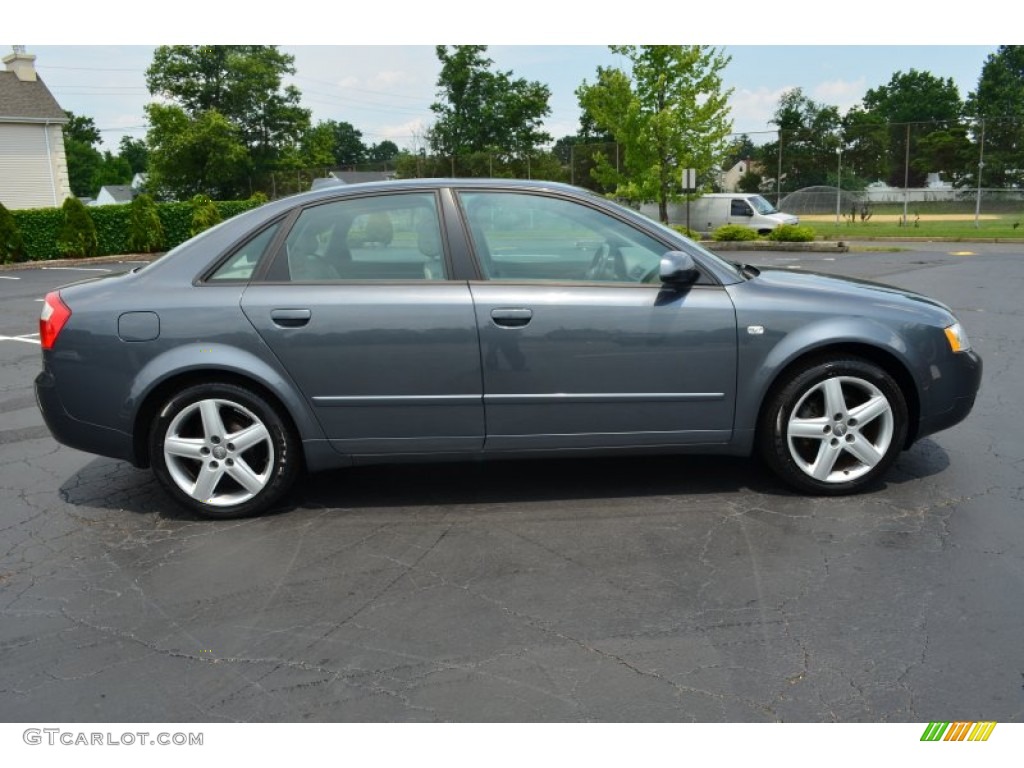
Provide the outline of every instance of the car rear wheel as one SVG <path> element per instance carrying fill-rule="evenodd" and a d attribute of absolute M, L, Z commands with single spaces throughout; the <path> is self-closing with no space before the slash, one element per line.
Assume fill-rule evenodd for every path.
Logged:
<path fill-rule="evenodd" d="M 263 513 L 284 496 L 298 473 L 298 445 L 285 418 L 261 396 L 243 387 L 225 383 L 208 383 L 190 387 L 168 399 L 155 419 L 151 431 L 150 454 L 155 474 L 160 482 L 179 503 L 203 516 L 220 519 L 242 517 Z"/>
<path fill-rule="evenodd" d="M 894 462 L 906 439 L 908 424 L 906 400 L 896 381 L 878 365 L 858 358 L 836 357 L 819 359 L 793 372 L 771 394 L 763 413 L 759 431 L 760 451 L 768 465 L 786 482 L 798 490 L 820 495 L 838 495 L 856 492 L 877 482 Z"/>

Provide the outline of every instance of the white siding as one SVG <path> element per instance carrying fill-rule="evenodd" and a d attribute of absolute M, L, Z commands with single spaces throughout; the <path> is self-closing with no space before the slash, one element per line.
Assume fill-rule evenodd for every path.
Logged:
<path fill-rule="evenodd" d="M 66 164 L 60 125 L 0 123 L 0 200 L 8 210 L 59 206 L 70 193 L 68 186 Z"/>

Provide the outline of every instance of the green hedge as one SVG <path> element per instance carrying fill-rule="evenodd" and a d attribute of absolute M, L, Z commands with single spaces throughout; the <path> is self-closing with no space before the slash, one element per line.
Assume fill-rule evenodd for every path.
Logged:
<path fill-rule="evenodd" d="M 57 246 L 58 233 L 64 220 L 60 207 L 11 211 L 21 234 L 27 261 L 40 261 L 64 258 Z M 98 255 L 120 255 L 133 253 L 129 244 L 131 232 L 131 205 L 108 205 L 86 207 L 96 227 L 98 242 Z M 156 203 L 158 214 L 163 228 L 165 246 L 168 250 L 190 238 L 193 221 L 193 205 L 189 202 Z M 263 202 L 259 199 L 238 201 L 220 201 L 214 202 L 223 220 L 259 206 Z"/>
<path fill-rule="evenodd" d="M 755 230 L 745 226 L 734 224 L 728 224 L 720 227 L 711 234 L 714 241 L 749 241 L 758 239 L 759 235 Z"/>
<path fill-rule="evenodd" d="M 781 242 L 812 242 L 815 238 L 815 230 L 809 226 L 785 224 L 787 225 L 782 225 L 771 231 L 768 237 L 769 240 Z"/>

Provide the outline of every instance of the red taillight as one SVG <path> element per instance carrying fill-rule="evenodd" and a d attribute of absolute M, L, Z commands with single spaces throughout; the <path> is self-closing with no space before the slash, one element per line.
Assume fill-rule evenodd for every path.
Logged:
<path fill-rule="evenodd" d="M 39 323 L 41 347 L 45 350 L 51 350 L 58 336 L 72 314 L 70 310 L 60 297 L 59 292 L 51 292 L 46 295 Z"/>

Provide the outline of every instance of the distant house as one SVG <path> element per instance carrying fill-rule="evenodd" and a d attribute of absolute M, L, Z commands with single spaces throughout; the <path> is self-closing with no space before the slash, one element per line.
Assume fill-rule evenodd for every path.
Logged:
<path fill-rule="evenodd" d="M 721 187 L 724 191 L 731 192 L 735 192 L 739 191 L 739 183 L 743 176 L 748 172 L 763 173 L 763 169 L 759 163 L 750 159 L 744 159 L 735 163 L 733 167 L 723 172 L 721 176 Z"/>
<path fill-rule="evenodd" d="M 0 201 L 8 210 L 60 206 L 66 198 L 71 197 L 62 130 L 68 119 L 56 100 L 36 73 L 34 63 L 36 57 L 15 46 L 13 53 L 2 58 L 6 70 L 0 72 L 0 181 Z"/>
<path fill-rule="evenodd" d="M 90 205 L 100 205 L 123 204 L 131 203 L 138 192 L 132 185 L 104 185 L 100 190 L 95 200 Z"/>

